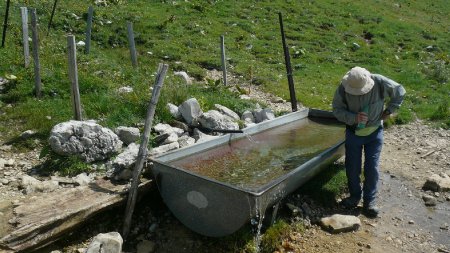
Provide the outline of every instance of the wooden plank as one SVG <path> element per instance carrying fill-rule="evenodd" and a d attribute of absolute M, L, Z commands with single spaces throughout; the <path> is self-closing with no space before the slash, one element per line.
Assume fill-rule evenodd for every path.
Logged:
<path fill-rule="evenodd" d="M 114 185 L 108 180 L 100 179 L 87 186 L 66 189 L 50 193 L 46 193 L 26 199 L 14 208 L 14 215 L 16 222 L 14 230 L 8 235 L 0 239 L 0 252 L 11 250 L 15 252 L 28 251 L 40 248 L 55 241 L 65 234 L 73 230 L 87 220 L 95 215 L 126 202 L 128 189 L 126 185 Z M 139 184 L 139 193 L 142 194 L 149 191 L 152 185 L 152 181 L 148 180 Z"/>

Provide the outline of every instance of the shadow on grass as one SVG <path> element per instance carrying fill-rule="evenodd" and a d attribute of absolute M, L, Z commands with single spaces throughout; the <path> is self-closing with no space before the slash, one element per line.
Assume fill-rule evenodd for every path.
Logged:
<path fill-rule="evenodd" d="M 347 186 L 347 181 L 345 173 L 345 168 L 344 164 L 340 163 L 334 163 L 329 167 L 325 169 L 320 173 L 306 183 L 295 192 L 296 193 L 310 196 L 313 199 L 318 203 L 326 207 L 331 207 L 335 205 L 337 197 L 341 195 L 345 190 Z"/>

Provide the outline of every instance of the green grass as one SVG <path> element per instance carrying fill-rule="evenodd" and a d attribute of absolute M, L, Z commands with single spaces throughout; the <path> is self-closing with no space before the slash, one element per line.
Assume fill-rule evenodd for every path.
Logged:
<path fill-rule="evenodd" d="M 448 30 L 450 6 L 444 1 L 400 3 L 395 4 L 389 1 L 313 1 L 309 2 L 291 1 L 185 1 L 160 2 L 139 0 L 132 3 L 113 1 L 107 6 L 95 6 L 91 53 L 85 56 L 83 47 L 78 50 L 78 63 L 80 90 L 85 118 L 96 119 L 109 126 L 135 123 L 143 120 L 157 64 L 166 61 L 174 71 L 183 70 L 198 80 L 192 88 L 183 87 L 170 71 L 162 93 L 161 103 L 180 103 L 185 98 L 197 96 L 208 109 L 217 101 L 241 112 L 250 103 L 241 103 L 233 93 L 223 89 L 213 93 L 208 89 L 201 88 L 208 69 L 220 69 L 219 36 L 224 34 L 230 74 L 242 76 L 241 81 L 257 84 L 267 91 L 289 100 L 289 95 L 278 23 L 278 11 L 283 13 L 287 42 L 290 48 L 297 99 L 306 106 L 329 110 L 333 94 L 343 74 L 352 66 L 361 65 L 373 72 L 383 74 L 403 84 L 407 91 L 406 100 L 397 117 L 395 123 L 405 123 L 417 117 L 432 120 L 449 127 L 448 116 L 450 39 Z M 49 36 L 46 29 L 53 1 L 12 1 L 6 47 L 1 49 L 0 75 L 13 74 L 19 78 L 13 88 L 0 97 L 5 115 L 1 116 L 2 121 L 13 121 L 17 128 L 14 133 L 31 128 L 47 134 L 52 125 L 71 118 L 69 81 L 67 76 L 66 35 L 72 32 L 78 40 L 84 40 L 85 22 L 89 1 L 60 1 Z M 40 55 L 42 71 L 43 97 L 39 101 L 33 97 L 33 68 L 23 69 L 19 7 L 27 3 L 30 8 L 37 8 L 40 24 Z M 133 21 L 140 67 L 132 69 L 127 44 L 126 21 Z M 156 115 L 159 121 L 171 120 L 163 105 L 159 106 Z M 130 85 L 135 90 L 132 94 L 118 95 L 117 88 Z M 5 104 L 13 104 L 13 109 L 4 109 Z M 361 46 L 356 50 L 353 43 Z"/>
<path fill-rule="evenodd" d="M 325 169 L 298 189 L 298 193 L 308 195 L 320 204 L 327 207 L 333 207 L 336 203 L 336 199 L 339 195 L 343 193 L 346 188 L 346 183 L 347 181 L 345 173 L 345 168 L 343 164 L 339 163 L 336 163 Z"/>

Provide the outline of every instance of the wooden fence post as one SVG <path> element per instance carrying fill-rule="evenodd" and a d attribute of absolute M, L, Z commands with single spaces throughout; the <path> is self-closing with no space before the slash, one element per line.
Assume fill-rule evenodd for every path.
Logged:
<path fill-rule="evenodd" d="M 129 46 L 132 63 L 133 67 L 137 67 L 137 57 L 135 45 L 133 29 L 133 25 L 131 22 L 127 22 L 127 26 L 128 36 Z"/>
<path fill-rule="evenodd" d="M 22 26 L 23 44 L 24 60 L 24 64 L 25 68 L 28 68 L 30 61 L 29 48 L 29 44 L 28 19 L 28 12 L 27 7 L 20 7 L 21 13 Z"/>
<path fill-rule="evenodd" d="M 74 119 L 81 121 L 82 119 L 81 106 L 79 89 L 78 82 L 78 75 L 76 57 L 76 52 L 75 35 L 67 35 L 68 49 L 68 56 L 69 76 L 71 84 L 71 98 L 73 109 L 74 115 Z"/>
<path fill-rule="evenodd" d="M 287 75 L 290 94 L 290 98 L 291 106 L 293 112 L 297 111 L 297 101 L 295 91 L 294 83 L 292 73 L 292 69 L 290 59 L 289 49 L 287 45 L 284 30 L 283 21 L 281 12 L 279 12 L 279 19 L 282 41 L 284 52 L 286 69 Z"/>
<path fill-rule="evenodd" d="M 52 23 L 56 8 L 57 4 L 57 1 L 59 0 L 54 0 L 54 4 L 53 5 L 51 14 L 50 19 L 48 25 L 47 35 L 48 34 L 49 34 Z"/>
<path fill-rule="evenodd" d="M 224 35 L 221 35 L 221 57 L 222 65 L 223 77 L 223 81 L 224 85 L 227 85 L 227 76 L 226 65 L 225 50 Z"/>
<path fill-rule="evenodd" d="M 91 6 L 89 6 L 88 11 L 87 25 L 86 32 L 86 42 L 85 53 L 88 54 L 90 53 L 91 35 L 92 26 L 93 12 L 93 7 Z"/>
<path fill-rule="evenodd" d="M 10 4 L 10 0 L 7 0 L 6 7 L 5 17 L 4 20 L 3 29 L 2 40 L 1 47 L 4 47 L 4 45 L 6 37 L 6 33 L 8 21 L 9 11 Z"/>
<path fill-rule="evenodd" d="M 34 7 L 31 12 L 32 37 L 33 47 L 34 68 L 35 76 L 35 89 L 36 95 L 39 99 L 41 96 L 41 87 L 40 67 L 39 54 L 39 42 L 37 24 L 37 17 L 36 10 Z"/>
<path fill-rule="evenodd" d="M 168 68 L 168 64 L 160 64 L 158 69 L 158 73 L 156 77 L 155 84 L 153 88 L 152 96 L 150 102 L 148 106 L 146 119 L 145 121 L 144 132 L 142 137 L 138 155 L 133 173 L 133 177 L 129 192 L 126 209 L 125 215 L 125 219 L 122 233 L 122 237 L 126 240 L 130 229 L 131 220 L 134 210 L 135 204 L 137 197 L 137 189 L 139 185 L 140 181 L 140 177 L 144 163 L 147 159 L 147 149 L 152 125 L 157 103 L 159 98 L 160 93 Z"/>

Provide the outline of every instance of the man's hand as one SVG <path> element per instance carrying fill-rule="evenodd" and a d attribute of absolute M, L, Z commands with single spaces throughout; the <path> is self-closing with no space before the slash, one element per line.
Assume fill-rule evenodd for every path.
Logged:
<path fill-rule="evenodd" d="M 384 121 L 389 118 L 390 118 L 391 114 L 389 111 L 385 110 L 382 112 L 381 119 Z"/>
<path fill-rule="evenodd" d="M 369 120 L 368 119 L 367 113 L 363 112 L 358 112 L 358 114 L 356 116 L 356 123 L 361 123 L 361 122 L 365 123 Z"/>

